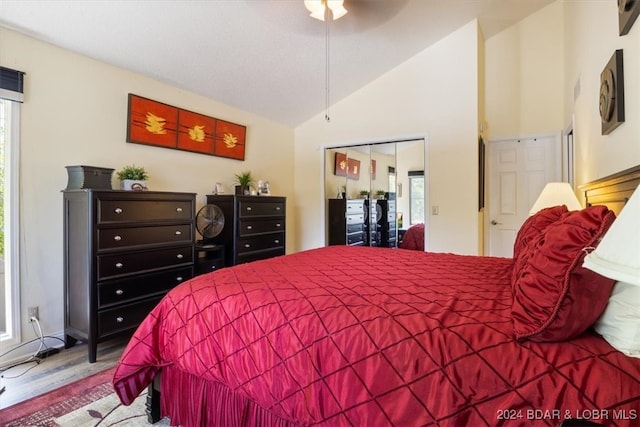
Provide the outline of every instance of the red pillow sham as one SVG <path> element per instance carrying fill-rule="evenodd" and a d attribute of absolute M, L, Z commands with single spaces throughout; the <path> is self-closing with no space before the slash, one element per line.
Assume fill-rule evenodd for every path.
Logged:
<path fill-rule="evenodd" d="M 536 244 L 540 239 L 548 226 L 559 220 L 568 210 L 565 205 L 552 207 L 543 209 L 531 216 L 527 218 L 518 231 L 514 245 L 513 252 L 514 265 L 511 282 L 513 284 L 520 275 L 530 256 L 535 252 Z"/>
<path fill-rule="evenodd" d="M 532 242 L 532 252 L 512 282 L 513 294 L 512 316 L 514 324 L 515 337 L 520 340 L 527 339 L 540 342 L 566 340 L 578 336 L 590 327 L 604 311 L 615 280 L 608 279 L 581 266 L 586 253 L 583 249 L 597 246 L 598 241 L 606 232 L 615 218 L 615 214 L 603 206 L 595 206 L 578 211 L 566 212 L 555 222 L 547 226 L 544 232 L 536 241 Z"/>

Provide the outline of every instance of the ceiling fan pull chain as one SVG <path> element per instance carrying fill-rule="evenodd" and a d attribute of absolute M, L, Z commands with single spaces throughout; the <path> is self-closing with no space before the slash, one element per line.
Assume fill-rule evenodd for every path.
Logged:
<path fill-rule="evenodd" d="M 329 109 L 330 103 L 330 34 L 329 23 L 330 19 L 325 19 L 325 119 L 328 124 L 330 121 Z"/>

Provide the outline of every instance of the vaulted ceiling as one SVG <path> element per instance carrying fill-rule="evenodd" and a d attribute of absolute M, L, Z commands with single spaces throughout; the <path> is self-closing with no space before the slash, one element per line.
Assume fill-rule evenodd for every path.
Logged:
<path fill-rule="evenodd" d="M 0 25 L 70 50 L 159 80 L 292 127 L 299 125 L 324 110 L 326 91 L 325 76 L 326 24 L 310 17 L 301 0 L 115 0 L 109 1 L 89 0 L 0 0 Z M 344 0 L 348 15 L 328 23 L 330 68 L 329 100 L 333 103 L 345 97 L 477 17 L 485 40 L 554 0 Z"/>

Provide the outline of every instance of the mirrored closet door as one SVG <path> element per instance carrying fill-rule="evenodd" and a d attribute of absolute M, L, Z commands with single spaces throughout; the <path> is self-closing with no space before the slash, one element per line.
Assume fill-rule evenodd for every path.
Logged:
<path fill-rule="evenodd" d="M 416 205 L 416 200 L 410 200 L 410 194 L 413 199 L 419 199 L 415 191 L 411 193 L 401 190 L 409 188 L 409 173 L 424 173 L 425 144 L 423 139 L 418 140 L 365 144 L 354 146 L 327 148 L 325 152 L 325 184 L 327 245 L 354 245 L 388 247 L 393 248 L 398 246 L 405 226 L 404 218 L 408 218 L 410 207 Z M 420 222 L 420 217 L 414 207 L 412 215 L 414 222 Z M 424 212 L 422 212 L 422 222 L 424 222 Z M 422 198 L 424 201 L 424 186 Z"/>

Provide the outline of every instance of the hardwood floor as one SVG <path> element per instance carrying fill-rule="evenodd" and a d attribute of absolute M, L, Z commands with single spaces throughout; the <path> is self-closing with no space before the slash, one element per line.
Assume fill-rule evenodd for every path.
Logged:
<path fill-rule="evenodd" d="M 97 362 L 88 364 L 88 349 L 86 344 L 80 342 L 70 349 L 61 348 L 60 352 L 44 359 L 38 364 L 30 363 L 12 368 L 2 373 L 0 380 L 0 388 L 5 387 L 4 391 L 0 396 L 0 410 L 4 408 L 60 387 L 109 368 L 117 363 L 128 340 L 128 335 L 98 344 Z"/>

